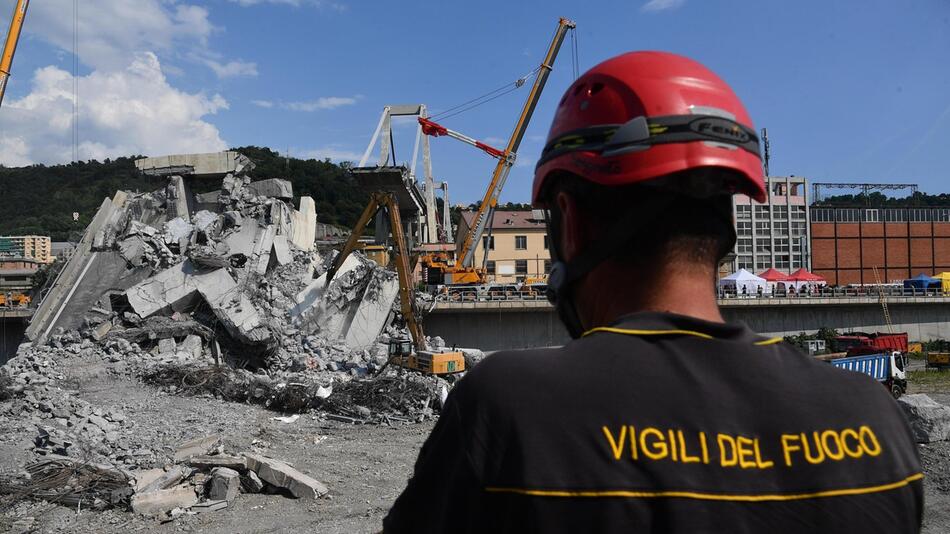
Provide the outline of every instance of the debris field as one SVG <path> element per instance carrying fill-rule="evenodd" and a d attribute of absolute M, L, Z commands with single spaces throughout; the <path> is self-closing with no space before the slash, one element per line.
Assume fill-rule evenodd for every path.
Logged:
<path fill-rule="evenodd" d="M 453 381 L 387 366 L 389 337 L 404 335 L 393 308 L 399 289 L 397 275 L 357 252 L 348 257 L 329 285 L 324 274 L 337 252 L 315 246 L 317 222 L 313 199 L 301 196 L 295 208 L 292 184 L 277 178 L 254 181 L 247 174 L 254 164 L 236 153 L 222 153 L 230 165 L 220 178 L 220 190 L 195 195 L 189 185 L 197 177 L 168 174 L 166 187 L 147 193 L 121 191 L 106 200 L 69 263 L 65 266 L 38 311 L 31 339 L 0 370 L 0 419 L 31 435 L 29 442 L 9 436 L 28 455 L 16 470 L 5 464 L 0 472 L 0 516 L 7 526 L 33 528 L 20 522 L 25 501 L 73 507 L 122 510 L 166 519 L 223 509 L 242 493 L 270 493 L 295 498 L 322 498 L 334 490 L 261 449 L 225 449 L 220 436 L 193 427 L 177 433 L 178 447 L 171 451 L 168 433 L 119 409 L 107 409 L 80 398 L 84 379 L 136 384 L 153 394 L 256 405 L 274 413 L 275 424 L 292 425 L 302 415 L 323 424 L 392 426 L 420 422 L 436 417 Z M 157 172 L 182 166 L 146 160 L 140 168 Z M 104 376 L 84 377 L 83 368 L 97 367 Z M 482 356 L 478 350 L 465 350 L 473 361 Z M 431 338 L 430 346 L 444 346 L 440 338 Z"/>

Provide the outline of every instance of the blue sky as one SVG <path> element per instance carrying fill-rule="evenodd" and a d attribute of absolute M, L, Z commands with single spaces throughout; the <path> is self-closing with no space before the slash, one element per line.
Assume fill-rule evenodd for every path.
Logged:
<path fill-rule="evenodd" d="M 384 104 L 427 103 L 431 113 L 458 104 L 523 75 L 539 64 L 560 15 L 576 20 L 581 71 L 614 54 L 637 49 L 667 50 L 693 57 L 719 73 L 745 101 L 758 128 L 769 128 L 773 175 L 794 174 L 821 181 L 918 182 L 928 192 L 948 191 L 947 170 L 950 158 L 950 3 L 945 0 L 820 2 L 673 0 L 597 2 L 379 2 L 348 0 L 221 0 L 206 2 L 159 0 L 80 0 L 80 158 L 199 151 L 249 144 L 265 145 L 294 156 L 351 159 L 364 152 Z M 39 0 L 32 2 L 0 119 L 0 162 L 9 165 L 67 161 L 71 158 L 72 1 Z M 533 169 L 557 100 L 573 79 L 569 47 L 563 48 L 501 200 L 528 201 Z M 431 139 L 435 175 L 449 182 L 452 200 L 470 202 L 481 196 L 494 164 L 491 158 L 454 140 Z M 527 93 L 526 88 L 447 121 L 446 126 L 502 146 Z M 413 134 L 410 124 L 397 129 L 396 155 L 408 160 Z M 14 1 L 1 0 L 0 13 L 5 28 Z"/>

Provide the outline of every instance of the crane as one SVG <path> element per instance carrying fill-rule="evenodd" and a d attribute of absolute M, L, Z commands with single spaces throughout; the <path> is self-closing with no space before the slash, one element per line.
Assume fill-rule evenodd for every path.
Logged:
<path fill-rule="evenodd" d="M 10 73 L 13 59 L 16 50 L 29 2 L 29 0 L 17 0 L 5 43 L 0 60 L 0 106 L 2 103 Z"/>
<path fill-rule="evenodd" d="M 511 168 L 514 164 L 519 147 L 567 32 L 577 27 L 574 22 L 562 17 L 542 63 L 537 70 L 537 74 L 506 148 L 499 149 L 447 128 L 427 118 L 419 117 L 418 121 L 424 133 L 431 136 L 447 136 L 476 147 L 498 160 L 487 189 L 476 212 L 469 230 L 462 238 L 457 251 L 458 261 L 453 261 L 443 253 L 433 253 L 422 256 L 420 260 L 427 271 L 429 279 L 441 278 L 440 282 L 450 285 L 467 284 L 482 284 L 486 281 L 484 269 L 474 267 L 473 262 L 476 248 L 494 212 L 499 197 Z"/>

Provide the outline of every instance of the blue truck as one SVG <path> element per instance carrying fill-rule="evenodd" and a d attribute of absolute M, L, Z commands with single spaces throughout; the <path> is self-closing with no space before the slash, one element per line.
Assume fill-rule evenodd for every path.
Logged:
<path fill-rule="evenodd" d="M 832 365 L 843 369 L 866 374 L 883 384 L 896 399 L 906 391 L 907 386 L 905 368 L 906 363 L 903 354 L 897 351 L 849 356 L 828 360 Z"/>

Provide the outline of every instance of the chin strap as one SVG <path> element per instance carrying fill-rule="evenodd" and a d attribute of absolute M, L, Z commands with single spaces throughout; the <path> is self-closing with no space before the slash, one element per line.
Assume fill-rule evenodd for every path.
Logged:
<path fill-rule="evenodd" d="M 562 262 L 556 239 L 552 239 L 551 253 L 555 260 L 549 275 L 546 297 L 554 306 L 572 339 L 580 338 L 584 330 L 576 309 L 573 289 L 576 282 L 604 261 L 617 255 L 626 246 L 635 246 L 636 242 L 645 228 L 644 221 L 655 219 L 662 213 L 673 206 L 669 203 L 659 202 L 639 211 L 630 211 L 614 223 L 606 235 L 569 262 Z M 549 232 L 550 235 L 557 235 L 557 232 Z M 549 230 L 552 225 L 549 218 Z"/>

